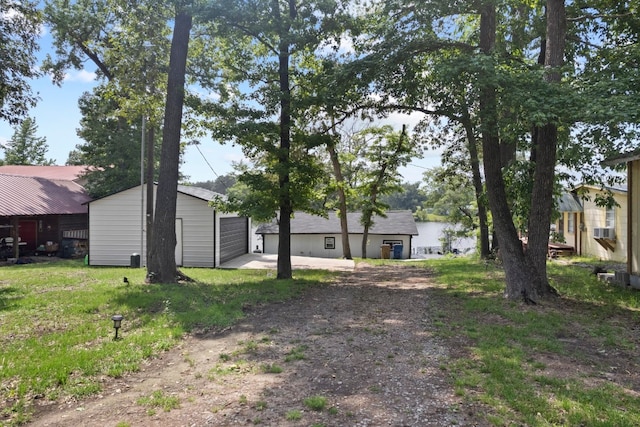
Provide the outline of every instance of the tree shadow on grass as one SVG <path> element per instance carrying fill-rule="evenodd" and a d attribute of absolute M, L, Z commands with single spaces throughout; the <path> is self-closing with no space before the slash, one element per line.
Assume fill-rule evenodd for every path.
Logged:
<path fill-rule="evenodd" d="M 0 287 L 0 311 L 7 311 L 13 309 L 15 306 L 16 301 L 23 298 L 20 294 L 17 288 L 9 286 Z"/>

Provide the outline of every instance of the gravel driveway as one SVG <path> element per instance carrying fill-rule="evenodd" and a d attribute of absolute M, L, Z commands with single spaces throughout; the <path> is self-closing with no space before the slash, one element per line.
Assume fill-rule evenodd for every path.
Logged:
<path fill-rule="evenodd" d="M 180 347 L 152 360 L 137 373 L 117 380 L 105 378 L 103 394 L 82 402 L 70 401 L 41 406 L 32 425 L 46 426 L 98 425 L 103 426 L 223 426 L 244 425 L 277 426 L 458 426 L 487 425 L 476 409 L 465 405 L 454 392 L 448 373 L 440 368 L 455 349 L 448 348 L 434 336 L 431 313 L 435 303 L 430 297 L 430 271 L 415 267 L 373 267 L 360 262 L 354 271 L 345 273 L 333 284 L 308 290 L 301 297 L 283 303 L 246 307 L 247 317 L 240 323 L 227 330 L 201 337 L 188 337 Z M 178 407 L 166 411 L 161 407 L 144 406 L 139 399 L 155 395 L 159 399 L 177 403 Z M 318 410 L 311 409 L 304 401 L 311 397 L 325 399 L 326 404 Z"/>

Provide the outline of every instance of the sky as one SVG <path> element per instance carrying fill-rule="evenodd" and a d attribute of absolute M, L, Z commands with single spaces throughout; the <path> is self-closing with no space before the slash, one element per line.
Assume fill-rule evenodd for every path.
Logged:
<path fill-rule="evenodd" d="M 40 100 L 35 108 L 31 109 L 29 115 L 34 118 L 38 128 L 37 137 L 45 137 L 48 146 L 47 159 L 55 159 L 55 164 L 64 165 L 70 152 L 79 144 L 84 143 L 77 135 L 76 131 L 79 126 L 81 116 L 78 106 L 78 100 L 84 92 L 89 91 L 96 85 L 94 71 L 90 68 L 93 63 L 87 62 L 88 69 L 79 71 L 75 70 L 69 71 L 61 87 L 54 85 L 48 76 L 30 81 L 33 92 L 38 94 Z M 217 176 L 233 172 L 232 163 L 243 160 L 243 154 L 239 147 L 228 144 L 222 145 L 210 139 L 202 138 L 199 148 L 189 146 L 186 151 L 181 171 L 192 182 L 215 180 Z M 435 151 L 427 151 L 422 159 L 416 159 L 399 171 L 405 182 L 415 183 L 422 180 L 422 175 L 425 170 L 440 165 L 440 154 Z M 415 114 L 410 116 L 398 113 L 392 115 L 381 124 L 390 124 L 400 130 L 403 124 L 407 124 L 410 130 L 418 121 L 421 115 Z M 7 122 L 0 121 L 0 145 L 4 145 L 13 135 L 16 129 Z M 39 57 L 43 57 L 51 48 L 51 37 L 44 31 L 40 40 Z M 0 150 L 0 158 L 4 158 L 4 151 Z"/>

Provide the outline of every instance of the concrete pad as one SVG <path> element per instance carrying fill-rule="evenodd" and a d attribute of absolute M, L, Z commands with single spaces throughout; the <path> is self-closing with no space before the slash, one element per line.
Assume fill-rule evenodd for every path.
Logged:
<path fill-rule="evenodd" d="M 292 256 L 291 261 L 293 270 L 306 269 L 315 269 L 337 271 L 353 271 L 355 267 L 355 263 L 353 260 Z M 260 254 L 252 253 L 243 255 L 227 262 L 219 266 L 219 268 L 228 269 L 277 269 L 277 254 Z"/>

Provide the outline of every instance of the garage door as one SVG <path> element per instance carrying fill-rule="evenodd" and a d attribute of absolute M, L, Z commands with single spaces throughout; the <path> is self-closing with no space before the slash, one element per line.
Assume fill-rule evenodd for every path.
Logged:
<path fill-rule="evenodd" d="M 224 263 L 241 255 L 248 253 L 248 220 L 244 217 L 233 217 L 231 218 L 221 218 L 220 223 L 220 262 Z"/>

